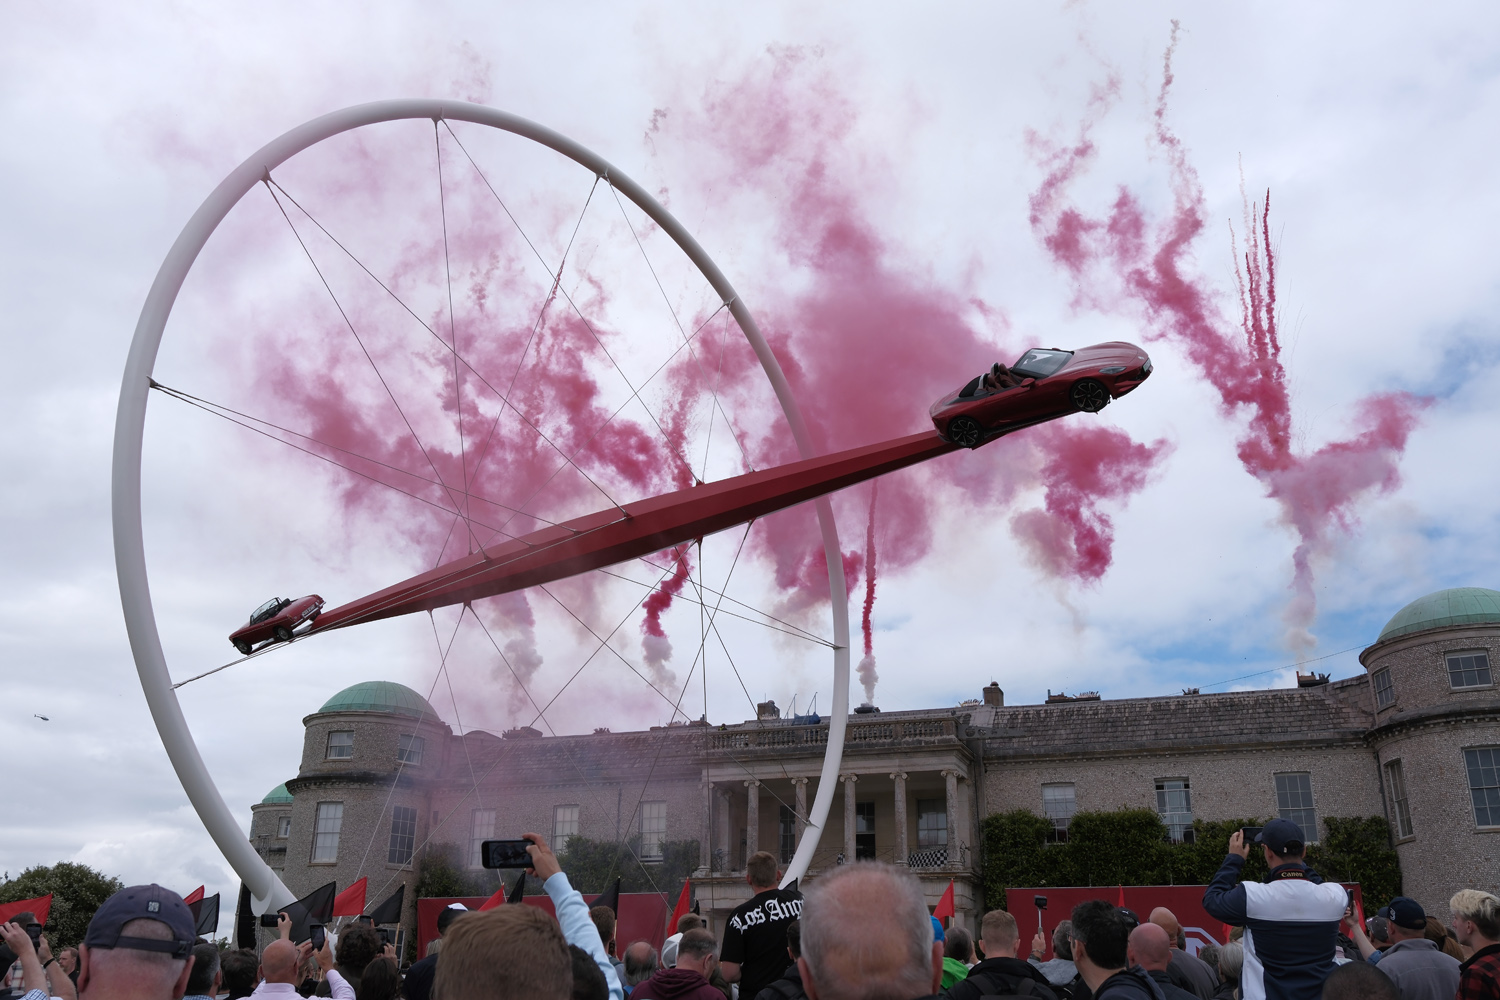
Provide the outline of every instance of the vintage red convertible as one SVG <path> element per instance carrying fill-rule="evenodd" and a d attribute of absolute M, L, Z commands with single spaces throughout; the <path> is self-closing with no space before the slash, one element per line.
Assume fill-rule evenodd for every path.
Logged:
<path fill-rule="evenodd" d="M 292 640 L 294 631 L 305 623 L 312 623 L 323 609 L 324 601 L 319 595 L 309 595 L 295 600 L 279 598 L 273 598 L 260 606 L 252 613 L 247 624 L 230 634 L 229 639 L 235 648 L 243 655 L 248 655 L 256 644 L 270 641 L 283 642 Z"/>
<path fill-rule="evenodd" d="M 1111 401 L 1137 388 L 1152 372 L 1152 362 L 1142 349 L 1127 342 L 1111 342 L 1071 351 L 1053 348 L 1028 350 L 1009 370 L 1000 366 L 971 380 L 956 392 L 938 399 L 929 410 L 936 429 L 947 441 L 974 449 L 1004 434 L 1075 412 L 1099 412 Z"/>

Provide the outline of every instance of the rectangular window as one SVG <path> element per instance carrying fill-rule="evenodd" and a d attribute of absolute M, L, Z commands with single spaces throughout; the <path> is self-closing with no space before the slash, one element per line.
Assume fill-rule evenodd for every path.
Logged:
<path fill-rule="evenodd" d="M 641 807 L 641 859 L 660 860 L 663 854 L 663 843 L 665 839 L 667 827 L 667 802 L 642 802 Z"/>
<path fill-rule="evenodd" d="M 291 821 L 291 817 L 283 816 L 278 819 L 277 831 L 276 835 L 278 839 L 285 839 L 289 838 Z"/>
<path fill-rule="evenodd" d="M 1492 676 L 1487 653 L 1482 651 L 1449 654 L 1446 658 L 1451 687 L 1455 689 L 1475 687 L 1486 687 L 1492 685 Z"/>
<path fill-rule="evenodd" d="M 424 738 L 404 734 L 399 737 L 397 757 L 398 762 L 418 767 L 421 763 L 425 746 Z"/>
<path fill-rule="evenodd" d="M 1167 828 L 1169 840 L 1173 843 L 1190 843 L 1194 842 L 1193 817 L 1188 779 L 1160 779 L 1155 784 L 1158 812 Z"/>
<path fill-rule="evenodd" d="M 780 861 L 784 864 L 790 862 L 795 852 L 796 840 L 796 817 L 793 809 L 782 804 L 779 808 L 779 851 Z"/>
<path fill-rule="evenodd" d="M 560 854 L 565 852 L 569 839 L 580 834 L 580 807 L 577 803 L 554 806 L 554 817 L 552 847 L 555 854 Z"/>
<path fill-rule="evenodd" d="M 856 802 L 855 840 L 856 844 L 855 859 L 876 859 L 875 831 L 875 802 Z"/>
<path fill-rule="evenodd" d="M 475 809 L 472 814 L 468 864 L 469 868 L 482 868 L 482 845 L 485 840 L 494 839 L 496 816 L 496 809 Z"/>
<path fill-rule="evenodd" d="M 1295 823 L 1301 828 L 1309 844 L 1318 840 L 1316 814 L 1313 804 L 1310 774 L 1305 772 L 1279 773 L 1274 775 L 1279 817 Z"/>
<path fill-rule="evenodd" d="M 353 757 L 353 742 L 354 733 L 350 731 L 333 731 L 329 733 L 326 755 L 327 759 L 348 759 Z"/>
<path fill-rule="evenodd" d="M 1500 827 L 1500 747 L 1465 749 L 1464 754 L 1476 823 L 1482 827 Z"/>
<path fill-rule="evenodd" d="M 311 861 L 316 862 L 332 862 L 336 861 L 344 807 L 342 802 L 322 802 L 317 805 L 314 842 Z"/>
<path fill-rule="evenodd" d="M 1386 764 L 1388 792 L 1391 799 L 1392 814 L 1391 819 L 1396 831 L 1397 838 L 1402 839 L 1413 836 L 1414 830 L 1407 795 L 1402 764 L 1399 759 Z"/>
<path fill-rule="evenodd" d="M 1374 688 L 1377 710 L 1386 708 L 1393 704 L 1395 700 L 1394 687 L 1389 668 L 1382 668 L 1373 672 L 1372 679 Z"/>
<path fill-rule="evenodd" d="M 1071 783 L 1057 783 L 1042 785 L 1043 813 L 1052 825 L 1047 838 L 1048 842 L 1063 843 L 1067 841 L 1070 822 L 1076 810 L 1075 785 Z"/>
<path fill-rule="evenodd" d="M 410 863 L 413 855 L 417 820 L 417 812 L 415 808 L 396 806 L 393 811 L 388 854 L 388 864 L 405 865 Z"/>
<path fill-rule="evenodd" d="M 947 822 L 946 803 L 944 799 L 920 799 L 916 800 L 917 810 L 917 845 L 919 849 L 947 847 Z"/>

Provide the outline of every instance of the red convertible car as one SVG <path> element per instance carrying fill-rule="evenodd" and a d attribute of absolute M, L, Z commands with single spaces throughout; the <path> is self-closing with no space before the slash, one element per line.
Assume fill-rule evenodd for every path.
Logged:
<path fill-rule="evenodd" d="M 243 656 L 249 654 L 255 645 L 264 641 L 286 642 L 292 639 L 294 630 L 304 624 L 313 622 L 322 610 L 325 601 L 318 595 L 310 595 L 295 600 L 274 598 L 259 606 L 251 615 L 248 623 L 231 634 L 228 639 Z"/>
<path fill-rule="evenodd" d="M 999 365 L 934 403 L 929 412 L 938 432 L 949 442 L 972 449 L 1009 432 L 1079 411 L 1100 412 L 1111 400 L 1132 391 L 1152 373 L 1152 362 L 1141 348 L 1125 342 L 1110 342 L 1073 351 L 1035 348 L 1027 351 L 1009 370 Z"/>

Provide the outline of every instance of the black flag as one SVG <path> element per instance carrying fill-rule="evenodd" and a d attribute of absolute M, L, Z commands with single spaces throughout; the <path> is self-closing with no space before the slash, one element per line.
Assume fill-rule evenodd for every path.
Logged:
<path fill-rule="evenodd" d="M 617 876 L 612 887 L 608 891 L 597 896 L 591 903 L 590 907 L 606 906 L 618 915 L 619 907 L 619 896 L 623 877 Z"/>
<path fill-rule="evenodd" d="M 220 902 L 220 895 L 217 893 L 210 897 L 206 897 L 188 905 L 194 917 L 196 934 L 201 937 L 211 940 L 216 932 L 219 920 Z"/>
<path fill-rule="evenodd" d="M 309 940 L 311 936 L 310 924 L 327 924 L 332 920 L 334 903 L 337 892 L 335 882 L 330 882 L 281 909 L 292 919 L 292 930 L 291 939 L 295 944 Z"/>
<path fill-rule="evenodd" d="M 396 924 L 400 923 L 404 901 L 404 893 L 405 885 L 401 884 L 392 895 L 371 912 L 370 919 L 376 925 Z"/>
<path fill-rule="evenodd" d="M 693 907 L 692 912 L 696 915 L 701 915 L 701 906 L 699 901 L 695 898 Z"/>
<path fill-rule="evenodd" d="M 255 949 L 257 945 L 256 938 L 256 916 L 252 911 L 252 897 L 248 886 L 242 883 L 237 904 L 235 930 L 235 944 L 242 949 Z"/>
<path fill-rule="evenodd" d="M 785 890 L 792 892 L 798 892 L 798 879 L 794 879 L 786 885 Z"/>
<path fill-rule="evenodd" d="M 522 902 L 526 877 L 524 870 L 519 876 L 515 885 L 507 898 L 507 903 L 513 904 Z"/>

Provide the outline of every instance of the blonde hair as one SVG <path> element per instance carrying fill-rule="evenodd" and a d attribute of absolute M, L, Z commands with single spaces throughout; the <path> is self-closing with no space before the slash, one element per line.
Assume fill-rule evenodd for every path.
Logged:
<path fill-rule="evenodd" d="M 1013 946 L 1020 939 L 1015 917 L 1006 911 L 997 909 L 987 912 L 982 919 L 981 928 L 981 941 L 987 945 L 1005 949 Z M 996 957 L 986 954 L 987 958 Z"/>
<path fill-rule="evenodd" d="M 572 989 L 572 955 L 554 918 L 534 906 L 509 905 L 471 914 L 450 926 L 439 954 L 432 991 L 435 1000 L 570 1000 Z"/>
<path fill-rule="evenodd" d="M 1450 901 L 1450 909 L 1454 915 L 1474 922 L 1481 935 L 1490 940 L 1500 940 L 1500 899 L 1489 893 L 1473 889 L 1465 889 L 1454 894 Z"/>

